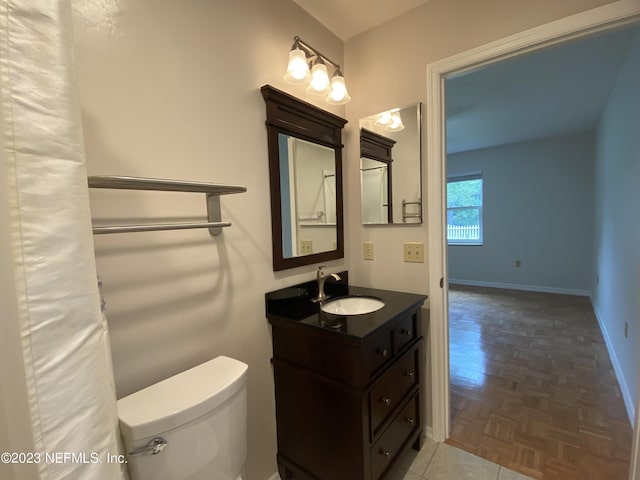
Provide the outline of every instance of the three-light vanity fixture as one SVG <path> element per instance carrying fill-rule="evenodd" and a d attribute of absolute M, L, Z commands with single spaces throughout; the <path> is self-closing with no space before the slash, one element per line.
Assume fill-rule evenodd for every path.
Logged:
<path fill-rule="evenodd" d="M 339 65 L 331 60 L 314 48 L 302 41 L 299 36 L 295 36 L 293 45 L 289 55 L 289 61 L 286 75 L 284 77 L 285 81 L 292 84 L 304 84 L 309 82 L 307 92 L 317 95 L 327 95 L 325 101 L 330 104 L 335 105 L 345 104 L 351 100 L 347 90 L 344 78 Z M 327 63 L 331 65 L 335 70 L 330 81 L 327 70 Z"/>

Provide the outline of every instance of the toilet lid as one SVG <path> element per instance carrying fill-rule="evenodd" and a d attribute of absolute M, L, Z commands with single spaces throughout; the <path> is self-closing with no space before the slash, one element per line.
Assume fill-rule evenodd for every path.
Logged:
<path fill-rule="evenodd" d="M 117 401 L 117 406 L 121 432 L 124 437 L 133 441 L 157 435 L 185 424 L 215 409 L 246 385 L 248 366 L 242 362 L 224 356 L 220 356 L 132 394 Z"/>

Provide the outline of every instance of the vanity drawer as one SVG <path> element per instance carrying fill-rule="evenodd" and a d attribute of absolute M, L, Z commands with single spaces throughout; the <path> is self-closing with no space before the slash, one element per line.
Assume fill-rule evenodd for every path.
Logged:
<path fill-rule="evenodd" d="M 372 479 L 375 480 L 379 478 L 393 461 L 404 444 L 420 425 L 420 420 L 418 415 L 419 409 L 419 395 L 416 394 L 398 414 L 378 441 L 372 446 L 371 455 L 371 465 Z"/>
<path fill-rule="evenodd" d="M 419 380 L 418 370 L 419 364 L 419 350 L 415 347 L 398 360 L 381 378 L 374 386 L 371 391 L 369 400 L 371 421 L 371 433 L 374 437 L 380 427 L 390 414 L 401 402 L 406 395 Z"/>
<path fill-rule="evenodd" d="M 394 353 L 400 352 L 399 351 L 418 336 L 417 328 L 416 324 L 419 320 L 417 313 L 400 321 L 393 330 L 394 346 Z"/>
<path fill-rule="evenodd" d="M 370 378 L 386 363 L 392 358 L 392 345 L 391 332 L 387 330 L 384 334 L 380 335 L 368 343 L 366 347 L 366 367 Z"/>

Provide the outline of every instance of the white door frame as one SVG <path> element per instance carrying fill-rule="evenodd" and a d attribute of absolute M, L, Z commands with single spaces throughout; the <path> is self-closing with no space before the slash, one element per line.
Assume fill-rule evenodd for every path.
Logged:
<path fill-rule="evenodd" d="M 640 0 L 621 0 L 588 11 L 566 17 L 510 36 L 427 65 L 426 143 L 427 163 L 424 181 L 428 190 L 428 213 L 430 320 L 432 391 L 431 403 L 432 411 L 431 433 L 435 441 L 444 441 L 450 435 L 449 388 L 449 359 L 447 266 L 446 241 L 444 222 L 446 211 L 446 150 L 444 89 L 446 77 L 555 44 L 640 20 Z M 640 480 L 640 467 L 638 463 L 638 441 L 634 441 L 633 462 L 631 469 L 632 480 Z M 638 438 L 637 425 L 634 438 Z M 442 289 L 440 279 L 444 279 Z"/>

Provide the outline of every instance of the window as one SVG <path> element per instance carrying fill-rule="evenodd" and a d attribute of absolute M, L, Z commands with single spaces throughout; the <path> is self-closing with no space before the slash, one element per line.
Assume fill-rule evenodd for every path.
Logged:
<path fill-rule="evenodd" d="M 483 204 L 483 182 L 481 172 L 447 178 L 447 239 L 449 245 L 481 245 L 483 241 L 483 216 L 482 212 Z"/>

